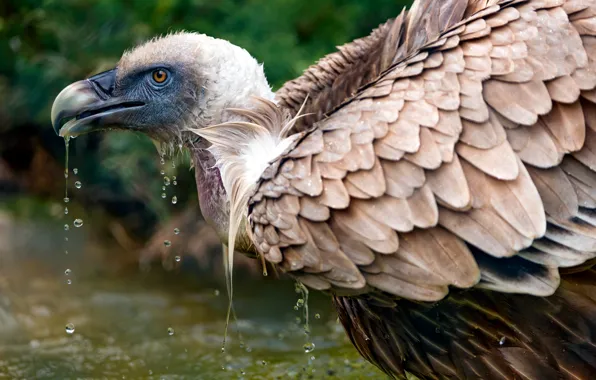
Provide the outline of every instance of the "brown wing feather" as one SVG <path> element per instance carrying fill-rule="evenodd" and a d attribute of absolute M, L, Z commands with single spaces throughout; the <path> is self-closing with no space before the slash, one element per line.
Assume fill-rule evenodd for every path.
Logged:
<path fill-rule="evenodd" d="M 282 105 L 295 109 L 309 92 L 312 96 L 308 107 L 317 116 L 305 121 L 304 127 L 318 121 L 300 144 L 279 159 L 277 175 L 261 184 L 251 202 L 249 212 L 255 244 L 263 254 L 309 286 L 343 295 L 360 295 L 342 306 L 370 333 L 379 332 L 360 312 L 375 297 L 392 300 L 399 296 L 414 301 L 441 301 L 451 288 L 487 288 L 499 292 L 545 296 L 555 293 L 560 281 L 559 269 L 576 266 L 596 257 L 596 5 L 590 0 L 454 0 L 439 2 L 419 0 L 410 13 L 404 13 L 363 40 L 355 41 L 277 92 Z M 362 354 L 390 373 L 401 373 L 404 365 L 399 359 L 400 352 L 417 353 L 406 365 L 409 370 L 422 375 L 493 378 L 572 378 L 570 365 L 596 367 L 594 351 L 555 365 L 539 355 L 523 361 L 519 357 L 534 349 L 517 343 L 507 349 L 492 350 L 470 337 L 452 340 L 451 353 L 462 361 L 448 357 L 447 347 L 422 352 L 412 341 L 396 334 L 408 334 L 406 325 L 383 332 L 399 343 L 393 348 L 372 343 L 353 332 L 352 339 Z M 459 323 L 472 325 L 475 312 L 461 313 Z M 499 342 L 504 330 L 497 330 L 489 336 Z M 281 196 L 296 198 L 286 206 L 280 203 Z M 512 329 L 511 338 L 520 340 L 523 333 Z"/>
<path fill-rule="evenodd" d="M 353 262 L 370 266 L 376 252 L 386 255 L 399 255 L 410 230 L 432 242 L 432 229 L 439 224 L 452 233 L 457 246 L 466 247 L 466 243 L 488 256 L 511 257 L 522 251 L 532 261 L 558 262 L 552 253 L 533 247 L 537 252 L 525 252 L 534 240 L 546 237 L 572 250 L 584 252 L 583 258 L 590 258 L 596 233 L 592 211 L 594 196 L 586 173 L 594 174 L 596 135 L 592 128 L 595 106 L 587 85 L 578 83 L 576 73 L 594 68 L 593 30 L 585 20 L 595 19 L 586 7 L 555 0 L 474 2 L 448 1 L 437 7 L 433 1 L 416 1 L 413 10 L 375 31 L 372 36 L 347 46 L 338 54 L 327 57 L 324 65 L 310 68 L 306 77 L 344 59 L 361 57 L 363 47 L 395 56 L 369 66 L 365 85 L 354 97 L 341 101 L 328 94 L 334 83 L 361 72 L 355 59 L 349 71 L 338 71 L 328 83 L 314 83 L 301 78 L 296 81 L 317 94 L 312 107 L 325 98 L 329 107 L 318 110 L 331 115 L 321 120 L 310 134 L 281 160 L 294 163 L 291 170 L 278 172 L 277 185 L 300 200 L 300 212 L 289 214 L 276 204 L 265 182 L 257 194 L 252 209 L 253 228 L 260 223 L 274 225 L 281 241 L 256 235 L 257 247 L 279 247 L 282 254 L 295 245 L 307 244 L 300 230 L 301 220 L 328 223 L 343 247 L 326 251 L 326 255 L 350 258 Z M 502 262 L 484 261 L 480 268 L 466 270 L 474 278 L 491 278 L 492 289 L 544 295 L 534 278 L 511 285 L 500 274 Z M 377 287 L 392 274 L 380 271 L 368 285 L 400 296 L 399 282 Z M 343 279 L 291 259 L 298 270 L 314 275 L 318 272 L 337 286 Z M 438 275 L 450 280 L 445 285 L 469 287 L 475 283 L 456 281 L 448 265 L 434 267 Z M 454 249 L 448 254 L 454 261 L 468 262 L 471 258 L 465 249 Z M 553 171 L 565 154 L 576 156 L 561 170 Z M 293 93 L 287 87 L 277 94 L 283 99 Z M 443 292 L 419 293 L 427 301 L 430 293 L 443 297 Z M 271 211 L 258 206 L 268 198 Z M 441 249 L 429 250 L 439 260 Z M 552 270 L 545 271 L 541 272 L 549 282 Z M 587 209 L 580 211 L 579 202 L 583 200 Z M 465 12 L 471 18 L 459 22 Z M 332 104 L 344 103 L 332 112 Z M 420 261 L 409 264 L 422 266 Z"/>

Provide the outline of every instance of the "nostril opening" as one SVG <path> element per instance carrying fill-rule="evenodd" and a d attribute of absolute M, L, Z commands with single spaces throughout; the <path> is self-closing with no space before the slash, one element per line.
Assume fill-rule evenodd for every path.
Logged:
<path fill-rule="evenodd" d="M 104 100 L 111 96 L 115 87 L 115 83 L 117 68 L 111 70 L 97 74 L 89 78 L 88 79 L 96 91 Z"/>

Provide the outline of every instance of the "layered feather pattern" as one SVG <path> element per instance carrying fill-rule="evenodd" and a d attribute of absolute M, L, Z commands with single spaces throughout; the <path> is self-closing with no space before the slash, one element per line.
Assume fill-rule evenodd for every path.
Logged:
<path fill-rule="evenodd" d="M 559 290 L 562 269 L 585 264 L 596 256 L 596 3 L 591 0 L 418 0 L 410 11 L 380 27 L 369 37 L 345 46 L 278 91 L 280 106 L 293 110 L 310 94 L 306 110 L 314 114 L 302 124 L 303 135 L 265 169 L 247 205 L 252 238 L 261 255 L 310 287 L 332 292 L 353 341 L 362 354 L 391 375 L 402 376 L 405 369 L 428 378 L 562 378 L 577 379 L 596 372 L 596 356 L 593 320 L 596 300 L 584 292 L 594 285 Z M 514 298 L 509 294 L 521 294 L 541 309 L 528 317 L 545 318 L 564 329 L 574 343 L 557 342 L 547 333 L 541 341 L 534 340 L 544 332 L 513 322 L 525 317 L 504 309 Z M 450 326 L 438 340 L 422 333 L 420 325 Z M 569 322 L 558 311 L 564 306 L 578 313 L 585 322 Z M 438 305 L 458 305 L 451 311 L 446 306 L 430 313 L 423 304 L 443 300 L 450 292 L 455 293 Z M 476 322 L 486 316 L 495 318 L 487 332 Z M 553 296 L 552 305 L 531 296 Z M 575 350 L 573 355 L 553 354 L 558 349 Z M 378 335 L 371 342 L 363 338 L 367 333 Z M 473 337 L 480 328 L 483 339 Z M 486 345 L 490 337 L 497 345 Z"/>

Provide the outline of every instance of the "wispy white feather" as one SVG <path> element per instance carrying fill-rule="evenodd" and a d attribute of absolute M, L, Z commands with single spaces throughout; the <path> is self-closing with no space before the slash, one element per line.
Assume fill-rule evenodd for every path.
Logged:
<path fill-rule="evenodd" d="M 192 131 L 212 144 L 208 149 L 215 158 L 230 205 L 230 219 L 228 237 L 228 249 L 224 259 L 226 266 L 226 280 L 231 303 L 232 295 L 232 277 L 234 250 L 237 236 L 241 225 L 246 220 L 249 198 L 253 193 L 261 176 L 270 163 L 277 158 L 295 141 L 303 134 L 289 134 L 300 114 L 293 118 L 287 112 L 275 105 L 272 101 L 261 98 L 254 98 L 257 106 L 253 109 L 227 109 L 244 120 L 232 121 L 199 129 L 192 129 Z"/>

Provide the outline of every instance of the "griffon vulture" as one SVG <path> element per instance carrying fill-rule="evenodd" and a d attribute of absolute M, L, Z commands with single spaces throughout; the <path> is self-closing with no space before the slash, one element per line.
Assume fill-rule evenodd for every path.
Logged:
<path fill-rule="evenodd" d="M 229 249 L 228 260 L 234 250 L 262 257 L 307 286 L 331 294 L 347 334 L 361 355 L 394 378 L 404 378 L 406 371 L 427 379 L 596 379 L 596 272 L 591 267 L 596 254 L 596 0 L 416 0 L 411 9 L 324 58 L 275 93 L 271 91 L 261 66 L 246 51 L 228 42 L 195 33 L 177 33 L 150 41 L 124 54 L 116 68 L 70 85 L 57 96 L 52 111 L 53 128 L 62 136 L 73 136 L 97 130 L 122 129 L 139 131 L 164 142 L 183 145 L 192 152 L 202 213 Z"/>

